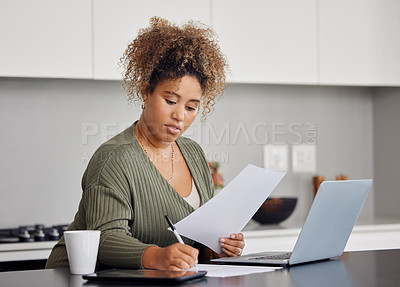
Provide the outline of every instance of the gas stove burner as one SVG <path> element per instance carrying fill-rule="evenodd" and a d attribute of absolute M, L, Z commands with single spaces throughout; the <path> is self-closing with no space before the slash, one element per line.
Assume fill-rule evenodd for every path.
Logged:
<path fill-rule="evenodd" d="M 4 229 L 0 229 L 0 243 L 8 243 L 31 242 L 56 241 L 62 236 L 68 225 L 67 224 L 59 225 L 55 225 L 51 227 L 46 227 L 42 224 L 35 224 L 37 225 L 25 226 L 21 226 L 17 228 Z"/>

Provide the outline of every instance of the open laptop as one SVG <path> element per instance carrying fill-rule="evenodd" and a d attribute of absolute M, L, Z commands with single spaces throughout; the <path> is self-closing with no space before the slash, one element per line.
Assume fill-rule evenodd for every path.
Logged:
<path fill-rule="evenodd" d="M 320 260 L 341 256 L 372 184 L 371 178 L 364 180 L 326 181 L 321 184 L 299 236 L 292 252 L 265 252 L 233 257 L 228 257 L 216 259 L 210 261 L 228 264 L 253 265 L 291 265 Z"/>

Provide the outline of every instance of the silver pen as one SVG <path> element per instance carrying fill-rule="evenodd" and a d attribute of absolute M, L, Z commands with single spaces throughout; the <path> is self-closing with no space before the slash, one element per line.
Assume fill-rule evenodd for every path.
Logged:
<path fill-rule="evenodd" d="M 172 231 L 175 235 L 175 236 L 177 239 L 179 243 L 184 244 L 185 244 L 182 239 L 178 232 L 177 231 L 174 225 L 168 215 L 165 215 L 165 217 Z"/>
<path fill-rule="evenodd" d="M 168 224 L 173 232 L 179 243 L 184 244 L 185 244 L 182 239 L 168 215 L 165 215 L 166 221 L 167 219 Z M 198 271 L 197 264 L 195 264 L 193 268 L 187 270 L 194 271 Z"/>

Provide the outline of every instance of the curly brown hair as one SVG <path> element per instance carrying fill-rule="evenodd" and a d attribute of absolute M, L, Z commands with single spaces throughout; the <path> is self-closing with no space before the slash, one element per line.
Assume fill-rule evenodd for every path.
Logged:
<path fill-rule="evenodd" d="M 150 20 L 150 27 L 141 29 L 136 39 L 131 42 L 120 60 L 125 69 L 122 84 L 127 93 L 128 101 L 141 100 L 143 91 L 152 93 L 157 85 L 164 80 L 178 80 L 185 76 L 195 77 L 199 82 L 203 92 L 202 97 L 202 118 L 205 119 L 208 113 L 212 110 L 215 103 L 215 99 L 223 94 L 225 87 L 225 71 L 228 67 L 226 59 L 217 43 L 215 33 L 208 27 L 202 24 L 191 21 L 179 27 L 164 19 L 153 16 Z"/>

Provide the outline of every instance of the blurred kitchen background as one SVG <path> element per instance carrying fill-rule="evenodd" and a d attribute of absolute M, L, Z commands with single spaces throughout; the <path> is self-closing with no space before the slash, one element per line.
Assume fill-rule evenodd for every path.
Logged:
<path fill-rule="evenodd" d="M 47 226 L 72 222 L 81 196 L 80 180 L 90 157 L 100 144 L 132 124 L 140 115 L 140 105 L 128 105 L 120 83 L 122 70 L 118 70 L 118 62 L 126 46 L 136 35 L 139 28 L 147 26 L 150 16 L 158 15 L 179 24 L 190 19 L 198 20 L 215 29 L 231 67 L 225 95 L 215 104 L 215 110 L 203 124 L 199 117 L 187 135 L 201 144 L 209 160 L 220 162 L 225 184 L 249 163 L 289 171 L 272 195 L 298 197 L 297 207 L 289 220 L 304 221 L 312 202 L 314 193 L 313 176 L 320 175 L 332 180 L 339 174 L 347 175 L 349 179 L 374 178 L 374 184 L 358 220 L 373 221 L 380 217 L 400 222 L 400 185 L 398 179 L 400 172 L 400 112 L 400 2 L 396 0 L 329 1 L 325 0 L 234 1 L 226 0 L 193 1 L 183 0 L 159 1 L 107 0 L 41 1 L 17 0 L 0 2 L 0 121 L 1 125 L 0 194 L 0 229 L 40 223 Z M 293 152 L 299 147 L 310 146 L 294 156 Z"/>

